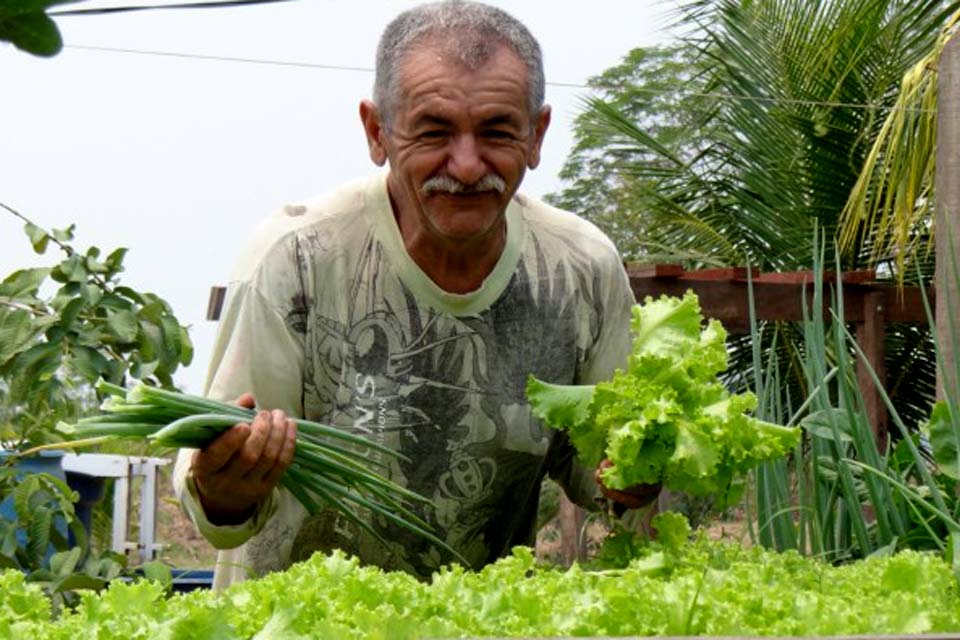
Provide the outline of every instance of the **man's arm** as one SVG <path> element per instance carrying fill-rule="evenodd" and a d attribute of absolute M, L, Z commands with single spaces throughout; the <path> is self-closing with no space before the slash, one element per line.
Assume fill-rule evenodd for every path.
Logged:
<path fill-rule="evenodd" d="M 302 414 L 301 400 L 303 357 L 302 337 L 289 328 L 284 318 L 251 282 L 233 282 L 230 287 L 210 367 L 205 396 L 227 401 L 238 398 L 247 406 L 252 406 L 254 396 L 261 407 L 271 410 L 259 413 L 249 424 L 240 424 L 227 431 L 202 451 L 181 450 L 174 472 L 174 488 L 183 509 L 202 535 L 219 548 L 237 547 L 259 531 L 276 510 L 276 486 L 293 455 L 295 432 L 286 416 Z"/>

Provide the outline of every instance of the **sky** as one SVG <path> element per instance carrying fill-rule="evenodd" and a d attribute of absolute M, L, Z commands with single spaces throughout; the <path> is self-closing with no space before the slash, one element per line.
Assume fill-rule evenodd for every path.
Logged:
<path fill-rule="evenodd" d="M 378 171 L 369 158 L 357 110 L 359 101 L 370 96 L 375 48 L 381 31 L 395 15 L 419 2 L 396 0 L 298 0 L 290 3 L 224 9 L 172 10 L 57 18 L 66 46 L 62 53 L 51 59 L 36 58 L 0 42 L 0 200 L 48 229 L 77 224 L 75 247 L 128 248 L 122 283 L 164 297 L 189 331 L 196 350 L 193 364 L 178 371 L 174 381 L 186 392 L 200 393 L 217 325 L 204 319 L 210 287 L 225 284 L 241 248 L 258 221 L 285 203 L 322 193 L 344 182 Z M 520 190 L 536 198 L 562 188 L 558 174 L 572 146 L 571 125 L 588 90 L 574 87 L 615 64 L 632 48 L 669 42 L 674 0 L 593 0 L 587 1 L 491 0 L 526 24 L 542 46 L 553 120 L 545 140 L 540 168 L 528 174 Z M 0 278 L 20 268 L 53 264 L 59 257 L 34 255 L 17 219 L 0 210 Z M 297 64 L 273 64 L 98 50 L 86 46 Z M 146 5 L 140 0 L 95 1 L 68 8 Z"/>

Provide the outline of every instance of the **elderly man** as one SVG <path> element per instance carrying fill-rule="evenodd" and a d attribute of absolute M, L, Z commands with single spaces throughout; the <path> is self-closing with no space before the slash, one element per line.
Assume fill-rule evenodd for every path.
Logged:
<path fill-rule="evenodd" d="M 617 252 L 608 239 L 586 221 L 516 193 L 527 169 L 536 168 L 548 122 L 540 47 L 525 27 L 503 11 L 479 3 L 450 1 L 422 6 L 401 14 L 386 28 L 379 45 L 373 101 L 362 101 L 359 111 L 373 163 L 390 167 L 385 175 L 349 184 L 317 199 L 285 206 L 262 225 L 242 257 L 232 279 L 208 381 L 207 395 L 264 408 L 250 424 L 237 425 L 201 452 L 181 452 L 175 475 L 178 496 L 202 534 L 221 550 L 214 586 L 285 567 L 319 550 L 342 549 L 366 562 L 425 576 L 451 559 L 426 541 L 385 521 L 371 520 L 390 547 L 331 511 L 311 516 L 277 483 L 293 455 L 295 428 L 287 416 L 300 415 L 356 432 L 401 451 L 410 462 L 393 462 L 390 477 L 433 501 L 422 514 L 439 535 L 477 568 L 507 553 L 514 544 L 533 544 L 540 481 L 549 473 L 577 503 L 595 508 L 602 496 L 592 471 L 579 467 L 567 439 L 532 417 L 523 392 L 528 373 L 555 383 L 592 383 L 609 377 L 629 353 L 629 311 L 633 299 Z"/>

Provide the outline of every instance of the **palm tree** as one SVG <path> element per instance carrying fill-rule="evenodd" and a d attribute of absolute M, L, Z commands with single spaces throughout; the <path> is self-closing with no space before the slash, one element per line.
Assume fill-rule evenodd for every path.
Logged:
<path fill-rule="evenodd" d="M 888 115 L 895 106 L 902 76 L 927 57 L 937 41 L 939 31 L 960 4 L 943 0 L 696 0 L 681 7 L 678 19 L 690 36 L 683 40 L 681 58 L 690 61 L 676 99 L 692 111 L 683 118 L 685 128 L 664 141 L 657 135 L 656 118 L 638 118 L 605 91 L 591 101 L 580 119 L 580 128 L 593 136 L 594 154 L 602 156 L 609 171 L 620 176 L 622 197 L 598 195 L 596 201 L 615 201 L 620 207 L 620 225 L 609 224 L 610 214 L 595 220 L 628 250 L 628 257 L 654 256 L 659 262 L 668 258 L 694 268 L 712 264 L 755 265 L 766 271 L 809 269 L 813 263 L 815 227 L 832 239 L 841 225 L 841 214 Z M 887 369 L 891 393 L 902 417 L 913 422 L 923 417 L 934 394 L 933 355 L 928 334 L 911 327 L 887 327 Z M 913 263 L 878 262 L 871 248 L 875 238 L 871 223 L 850 223 L 849 241 L 825 259 L 828 265 L 837 260 L 843 269 L 878 268 L 881 273 L 916 272 Z M 805 398 L 806 384 L 796 365 L 802 348 L 797 330 L 784 326 L 780 336 L 780 368 L 786 395 Z M 752 360 L 747 340 L 733 343 L 733 376 L 742 383 L 752 376 Z M 930 260 L 917 253 L 911 260 Z M 557 197 L 561 204 L 569 188 Z"/>
<path fill-rule="evenodd" d="M 938 86 L 938 66 L 947 42 L 953 37 L 960 22 L 960 10 L 948 18 L 930 49 L 904 76 L 895 104 L 890 108 L 861 171 L 857 184 L 851 192 L 841 218 L 840 241 L 843 248 L 850 248 L 865 233 L 869 237 L 870 259 L 875 262 L 893 258 L 902 277 L 905 261 L 916 257 L 917 250 L 929 248 L 933 228 L 934 180 L 937 132 Z"/>

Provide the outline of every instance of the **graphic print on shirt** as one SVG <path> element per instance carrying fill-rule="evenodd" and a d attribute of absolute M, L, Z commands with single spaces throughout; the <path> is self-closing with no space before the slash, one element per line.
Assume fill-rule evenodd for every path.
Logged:
<path fill-rule="evenodd" d="M 596 338 L 602 314 L 587 255 L 572 253 L 574 259 L 550 269 L 535 240 L 532 259 L 521 262 L 504 292 L 490 308 L 473 316 L 456 317 L 420 304 L 389 267 L 378 243 L 370 236 L 336 316 L 315 314 L 306 299 L 296 301 L 288 319 L 292 327 L 302 322 L 306 333 L 305 414 L 383 443 L 402 452 L 411 462 L 391 462 L 391 478 L 432 500 L 434 507 L 421 513 L 442 538 L 475 563 L 487 562 L 520 541 L 511 537 L 539 486 L 550 437 L 530 414 L 523 391 L 528 373 L 552 380 L 575 380 L 585 347 Z M 373 522 L 392 548 L 392 557 L 385 556 L 382 545 L 341 517 L 333 524 L 318 518 L 305 523 L 294 546 L 298 549 L 327 548 L 331 536 L 338 538 L 334 545 L 380 565 L 411 570 L 425 576 L 449 560 L 416 535 L 385 521 Z"/>

